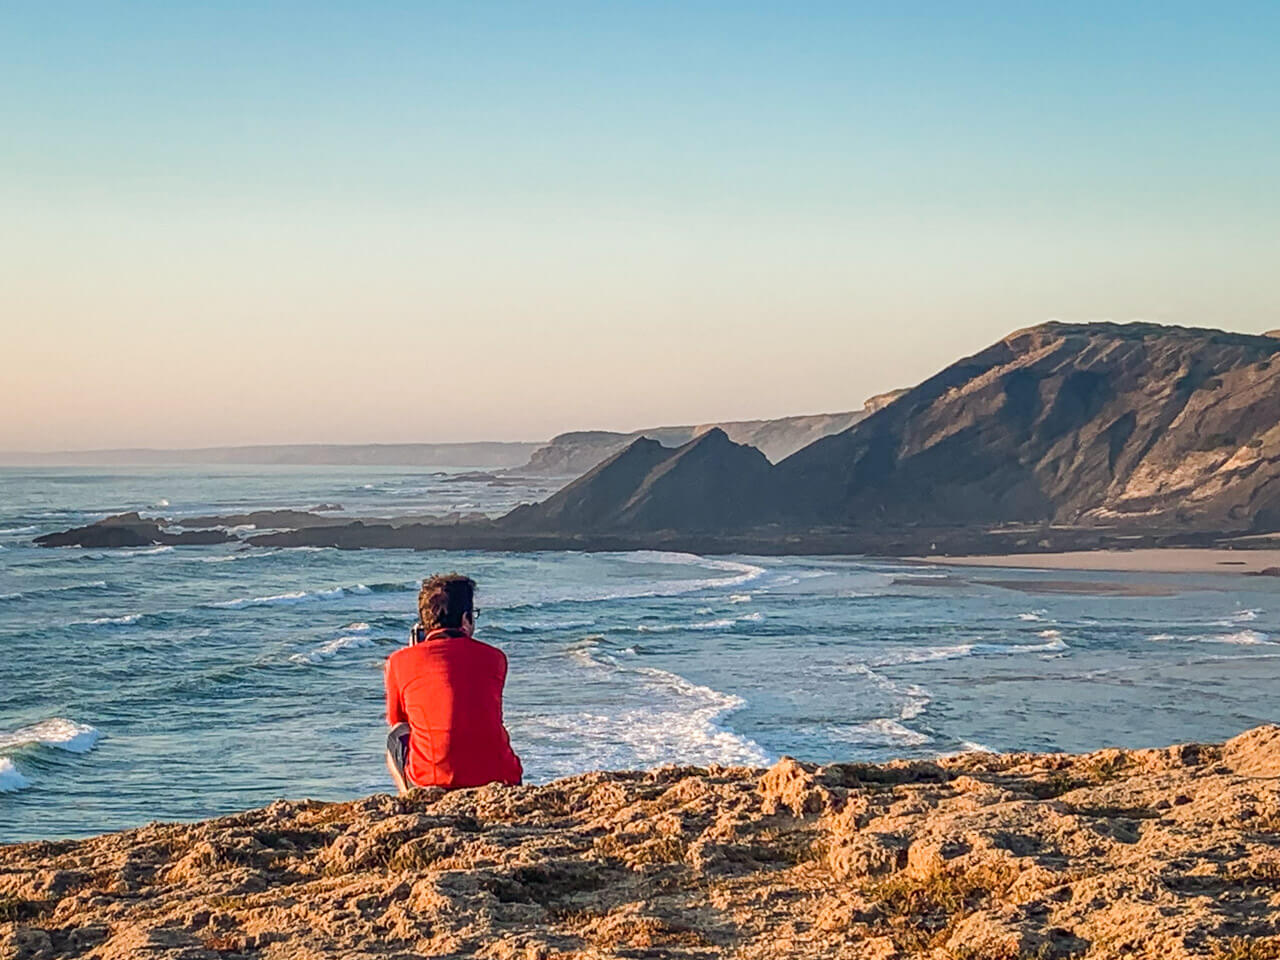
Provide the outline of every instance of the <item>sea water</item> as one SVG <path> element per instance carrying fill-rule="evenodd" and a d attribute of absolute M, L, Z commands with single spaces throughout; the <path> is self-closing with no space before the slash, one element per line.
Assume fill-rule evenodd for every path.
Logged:
<path fill-rule="evenodd" d="M 816 761 L 927 757 L 964 750 L 1074 750 L 1220 739 L 1280 716 L 1280 608 L 1273 579 L 1238 576 L 975 571 L 856 557 L 706 557 L 677 553 L 339 551 L 218 546 L 120 549 L 36 548 L 32 537 L 129 509 L 166 517 L 339 503 L 343 516 L 502 510 L 546 495 L 556 483 L 419 469 L 328 467 L 0 469 L 0 841 L 85 835 L 161 820 L 201 818 L 264 804 L 277 797 L 343 799 L 385 790 L 382 660 L 406 641 L 422 576 L 457 570 L 478 579 L 479 636 L 508 653 L 506 720 L 530 782 L 594 769 L 645 768 L 665 764 L 768 764 L 785 754 Z"/>

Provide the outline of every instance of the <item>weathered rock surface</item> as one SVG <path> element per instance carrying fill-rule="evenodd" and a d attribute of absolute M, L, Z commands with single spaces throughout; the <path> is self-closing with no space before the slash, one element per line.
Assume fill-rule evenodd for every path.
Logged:
<path fill-rule="evenodd" d="M 648 773 L 592 773 L 538 786 L 382 796 L 341 804 L 279 801 L 267 808 L 196 824 L 159 824 L 79 842 L 45 842 L 0 847 L 0 958 L 115 958 L 650 957 L 1024 958 L 1266 958 L 1280 953 L 1280 727 L 1262 727 L 1222 744 L 1073 755 L 969 754 L 927 762 L 813 765 L 785 759 L 769 770 L 669 768 Z"/>
<path fill-rule="evenodd" d="M 1280 521 L 1280 343 L 1275 338 L 1150 324 L 1046 324 L 1016 332 L 980 353 L 953 364 L 848 431 L 814 443 L 780 463 L 776 471 L 780 509 L 789 520 L 841 524 L 1051 522 L 1227 531 L 1278 528 Z"/>

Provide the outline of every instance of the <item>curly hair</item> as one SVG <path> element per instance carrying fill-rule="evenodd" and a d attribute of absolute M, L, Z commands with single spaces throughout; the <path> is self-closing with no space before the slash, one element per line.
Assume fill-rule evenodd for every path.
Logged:
<path fill-rule="evenodd" d="M 440 628 L 457 629 L 461 627 L 464 615 L 474 615 L 474 595 L 477 584 L 471 578 L 457 573 L 433 575 L 423 581 L 418 599 L 419 621 L 428 630 Z"/>

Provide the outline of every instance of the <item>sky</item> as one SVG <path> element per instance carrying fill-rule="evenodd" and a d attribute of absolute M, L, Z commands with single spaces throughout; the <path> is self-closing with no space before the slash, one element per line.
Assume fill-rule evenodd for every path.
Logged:
<path fill-rule="evenodd" d="M 0 449 L 41 450 L 255 443 L 540 440 L 569 429 L 623 429 L 857 409 L 868 395 L 913 383 L 1016 329 L 1048 320 L 1134 319 L 1258 332 L 1280 327 L 1280 67 L 1280 5 L 1269 3 L 640 2 L 219 2 L 74 1 L 0 5 Z"/>

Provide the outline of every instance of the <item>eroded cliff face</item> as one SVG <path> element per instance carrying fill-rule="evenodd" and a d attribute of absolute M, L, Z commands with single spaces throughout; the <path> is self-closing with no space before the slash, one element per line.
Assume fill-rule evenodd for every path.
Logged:
<path fill-rule="evenodd" d="M 1222 744 L 1073 755 L 969 754 L 929 762 L 811 765 L 784 759 L 772 768 L 669 768 L 647 773 L 592 773 L 538 786 L 376 796 L 349 803 L 290 802 L 197 824 L 161 824 L 89 840 L 0 846 L 0 958 L 351 958 L 396 956 L 930 958 L 1255 958 L 1280 952 L 1280 727 L 1262 727 Z"/>
<path fill-rule="evenodd" d="M 1124 523 L 1222 529 L 1275 528 L 1280 500 L 1280 344 L 1274 338 L 1145 324 L 1049 324 L 1018 332 L 978 354 L 950 366 L 849 431 L 816 442 L 778 465 L 776 478 L 795 516 L 838 524 L 1037 521 L 1095 524 Z"/>
<path fill-rule="evenodd" d="M 818 439 L 847 429 L 894 396 L 896 392 L 871 398 L 863 410 L 839 413 L 788 417 L 769 420 L 743 421 L 660 427 L 629 433 L 605 431 L 579 431 L 559 435 L 532 454 L 528 464 L 513 472 L 551 476 L 580 476 L 641 438 L 651 439 L 667 447 L 678 447 L 714 429 L 721 429 L 733 442 L 757 447 L 770 461 L 776 462 Z"/>

